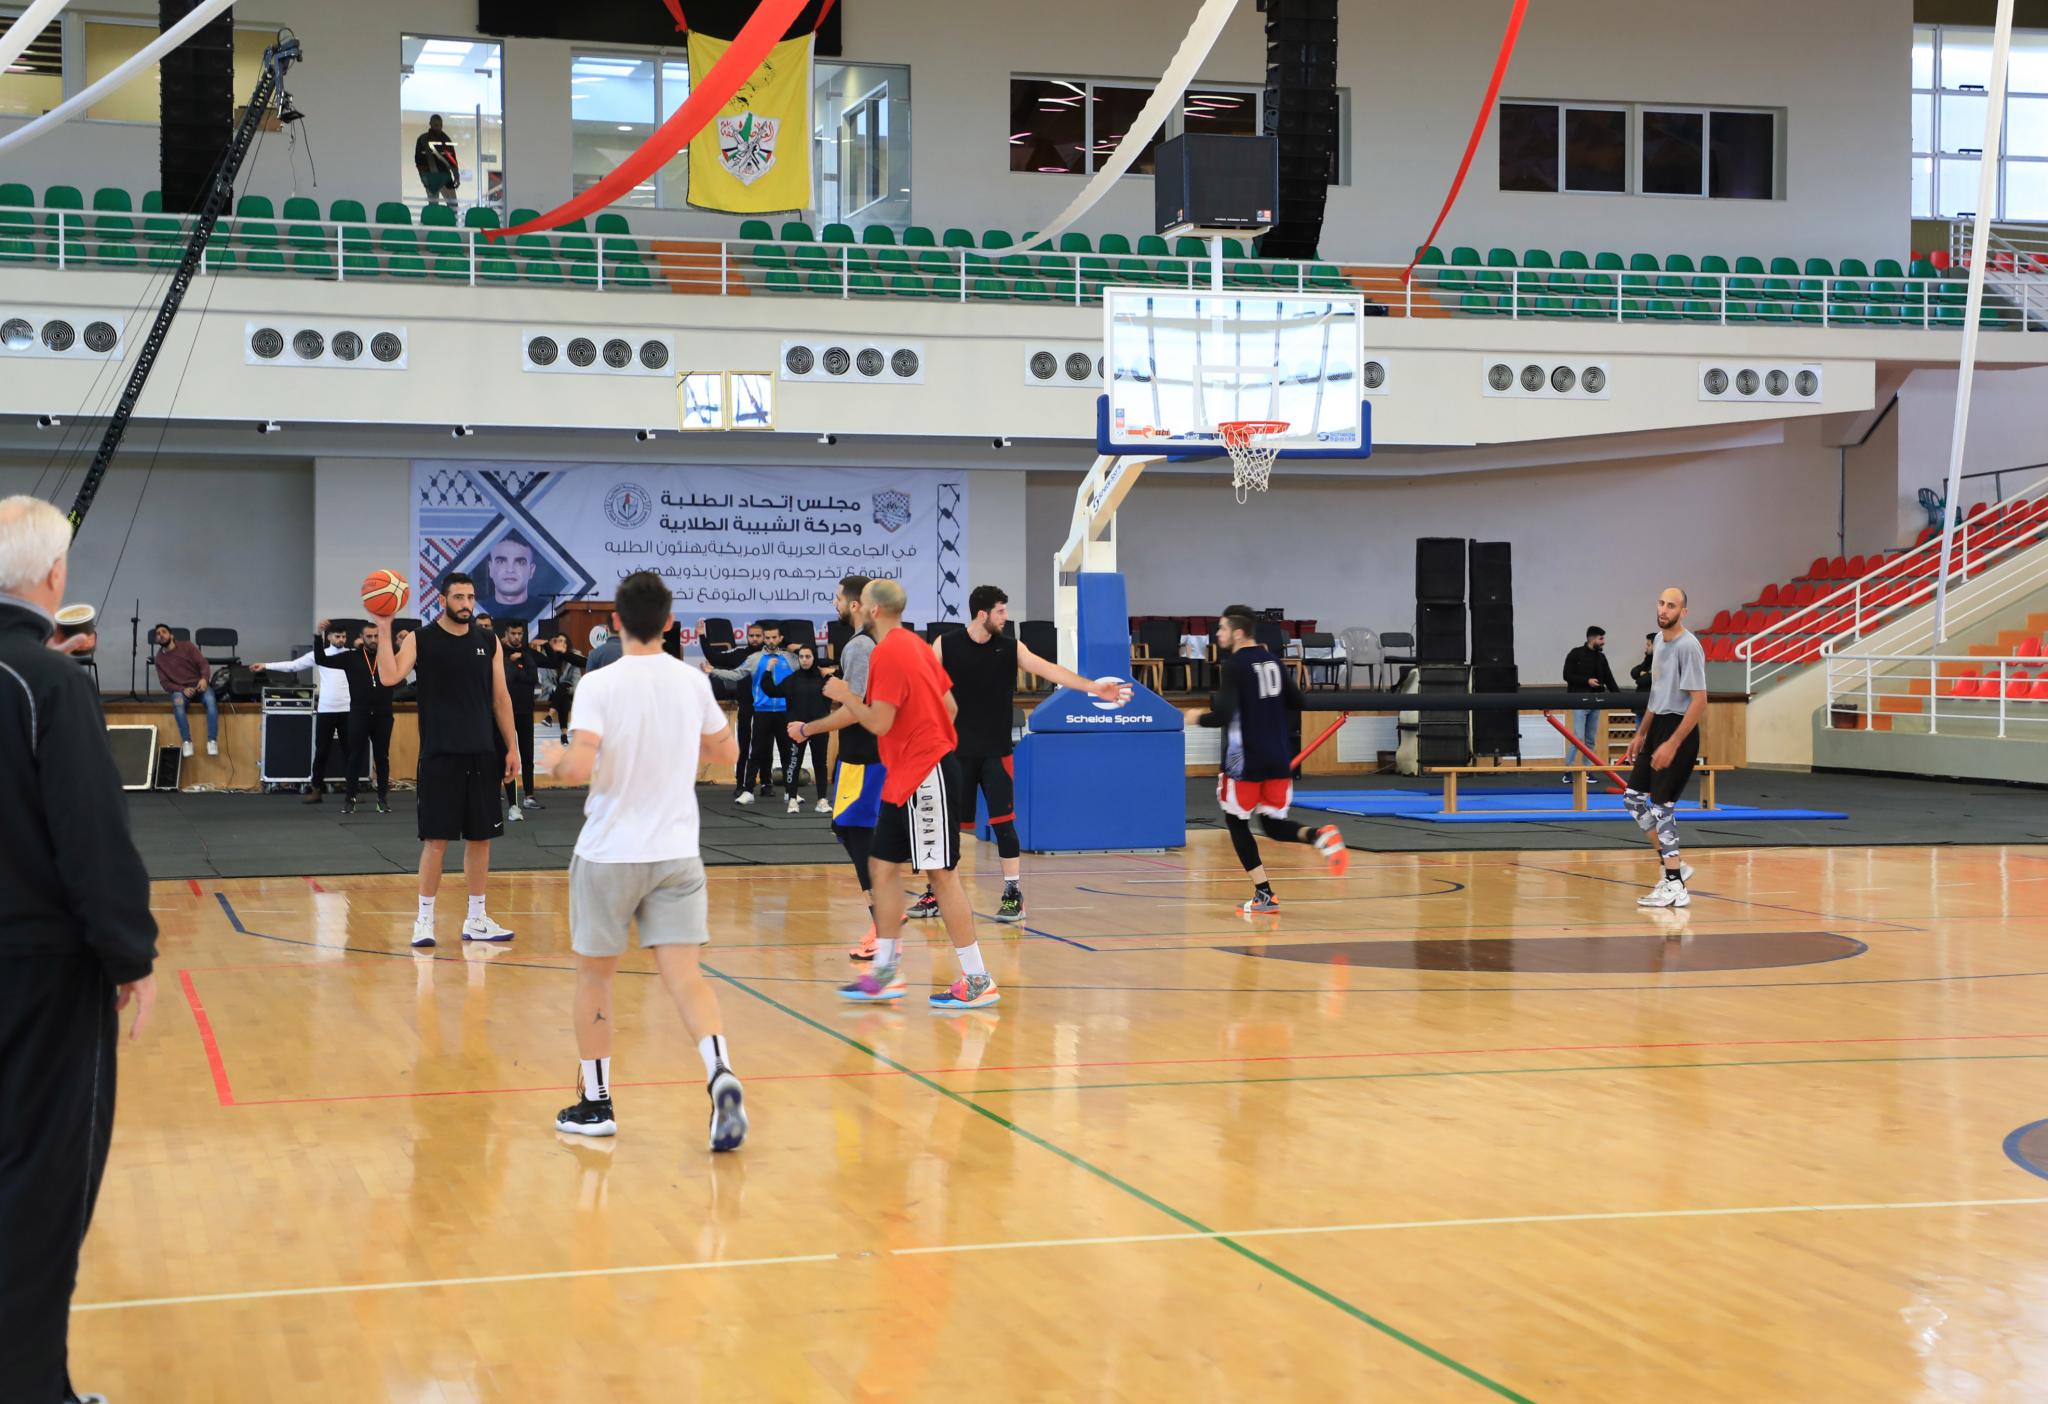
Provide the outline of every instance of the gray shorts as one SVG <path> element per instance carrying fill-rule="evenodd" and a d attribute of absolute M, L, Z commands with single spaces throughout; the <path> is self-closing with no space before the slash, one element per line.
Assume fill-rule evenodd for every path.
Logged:
<path fill-rule="evenodd" d="M 628 950 L 628 927 L 637 917 L 641 946 L 702 945 L 708 942 L 708 893 L 704 868 L 699 858 L 637 863 L 595 862 L 573 856 L 569 872 L 570 918 L 573 951 L 582 957 L 618 957 Z"/>

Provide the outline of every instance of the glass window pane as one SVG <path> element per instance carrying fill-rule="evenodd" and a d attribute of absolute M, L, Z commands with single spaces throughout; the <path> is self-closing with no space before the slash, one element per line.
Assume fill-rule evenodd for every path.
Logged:
<path fill-rule="evenodd" d="M 2009 91 L 2048 93 L 2048 33 L 2035 32 L 2014 32 L 2007 86 Z"/>
<path fill-rule="evenodd" d="M 659 94 L 660 104 L 659 118 L 664 122 L 686 101 L 689 93 L 689 78 L 687 62 L 681 59 L 662 62 Z M 687 204 L 688 182 L 688 151 L 686 147 L 661 168 L 657 175 L 659 190 L 659 203 L 666 208 L 684 208 Z"/>
<path fill-rule="evenodd" d="M 423 202 L 427 194 L 417 165 L 418 139 L 428 131 L 431 116 L 440 115 L 456 154 L 460 180 L 448 197 L 458 204 L 504 208 L 502 50 L 496 43 L 406 35 L 401 37 L 400 132 L 401 189 L 414 204 Z"/>
<path fill-rule="evenodd" d="M 1556 192 L 1559 188 L 1559 108 L 1551 104 L 1502 103 L 1499 108 L 1499 148 L 1500 188 L 1504 191 Z"/>
<path fill-rule="evenodd" d="M 1565 109 L 1565 188 L 1575 192 L 1624 193 L 1627 187 L 1627 112 L 1590 109 Z"/>
<path fill-rule="evenodd" d="M 1939 118 L 1941 150 L 1945 152 L 1980 149 L 1983 141 L 1989 99 L 1982 95 L 1957 95 L 1944 93 L 1940 98 Z"/>
<path fill-rule="evenodd" d="M 654 61 L 601 55 L 580 55 L 572 58 L 572 192 L 583 192 L 608 175 L 650 137 L 656 124 L 655 66 Z M 649 177 L 615 203 L 652 208 L 658 201 L 654 176 Z"/>
<path fill-rule="evenodd" d="M 1775 119 L 1771 113 L 1717 112 L 1711 113 L 1708 193 L 1711 198 L 1748 199 L 1770 199 L 1774 197 Z"/>
<path fill-rule="evenodd" d="M 63 101 L 62 31 L 61 17 L 43 31 L 0 77 L 0 115 L 39 115 Z M 0 25 L 0 33 L 5 33 L 15 17 L 10 13 Z"/>
<path fill-rule="evenodd" d="M 2048 98 L 2011 98 L 2008 103 L 2007 129 L 2005 135 L 2005 151 L 2008 156 L 2048 156 Z"/>
<path fill-rule="evenodd" d="M 2005 218 L 2011 220 L 2041 221 L 2048 220 L 2048 163 L 2014 162 L 2006 166 Z"/>
<path fill-rule="evenodd" d="M 1079 85 L 1065 80 L 1011 79 L 1010 168 L 1013 172 L 1082 173 L 1088 168 L 1084 151 L 1087 92 Z"/>
<path fill-rule="evenodd" d="M 1259 94 L 1249 92 L 1191 91 L 1184 96 L 1183 107 L 1184 127 L 1185 131 L 1229 135 L 1255 135 L 1259 133 L 1258 118 Z"/>
<path fill-rule="evenodd" d="M 1704 115 L 1699 113 L 1645 110 L 1642 115 L 1642 189 L 1645 194 L 1699 195 L 1704 193 Z"/>
<path fill-rule="evenodd" d="M 1092 169 L 1106 160 L 1129 130 L 1153 92 L 1151 88 L 1115 87 L 1098 84 L 1092 86 L 1094 117 Z M 1131 173 L 1150 174 L 1155 170 L 1154 153 L 1164 133 L 1155 131 L 1130 169 Z"/>
<path fill-rule="evenodd" d="M 1945 28 L 1942 32 L 1939 63 L 1939 86 L 1948 90 L 1969 86 L 1989 87 L 1992 32 Z"/>
<path fill-rule="evenodd" d="M 1931 94 L 1915 94 L 1912 99 L 1912 151 L 1929 153 L 1933 152 L 1933 98 Z"/>
<path fill-rule="evenodd" d="M 1946 218 L 1965 213 L 1973 213 L 1977 210 L 1980 161 L 1972 157 L 1943 157 L 1938 170 L 1936 216 Z"/>
<path fill-rule="evenodd" d="M 1933 178 L 1933 157 L 1915 157 L 1912 161 L 1912 213 L 1915 218 L 1930 218 L 1934 217 Z"/>
<path fill-rule="evenodd" d="M 157 38 L 157 30 L 139 25 L 87 22 L 84 27 L 86 85 L 100 80 Z M 160 119 L 160 74 L 154 66 L 145 73 L 106 96 L 86 112 L 88 119 L 154 123 Z"/>
<path fill-rule="evenodd" d="M 1916 27 L 1913 33 L 1911 68 L 1911 87 L 1916 88 L 1932 88 L 1934 84 L 1934 31 L 1929 27 Z"/>

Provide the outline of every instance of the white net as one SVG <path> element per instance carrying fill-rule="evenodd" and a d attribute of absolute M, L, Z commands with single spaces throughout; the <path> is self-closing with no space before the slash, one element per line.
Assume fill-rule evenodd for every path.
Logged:
<path fill-rule="evenodd" d="M 1289 427 L 1288 423 L 1273 421 L 1228 423 L 1219 426 L 1233 469 L 1233 485 L 1238 503 L 1247 503 L 1251 491 L 1266 492 L 1269 487 L 1273 467 L 1279 452 L 1279 436 L 1284 435 Z"/>

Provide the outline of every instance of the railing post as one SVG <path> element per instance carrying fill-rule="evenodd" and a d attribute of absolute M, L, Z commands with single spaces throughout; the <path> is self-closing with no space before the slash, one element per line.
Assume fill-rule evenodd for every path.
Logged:
<path fill-rule="evenodd" d="M 66 231 L 67 217 L 65 212 L 60 210 L 57 214 L 58 232 L 58 266 L 61 272 L 67 267 L 68 241 Z"/>
<path fill-rule="evenodd" d="M 1866 655 L 1863 660 L 1864 676 L 1864 708 L 1865 724 L 1868 729 L 1875 731 L 1874 720 L 1874 670 L 1873 661 Z"/>
<path fill-rule="evenodd" d="M 727 241 L 721 241 L 719 246 L 720 270 L 720 296 L 729 295 L 730 286 L 731 244 Z"/>
<path fill-rule="evenodd" d="M 1728 322 L 1728 288 L 1729 274 L 1717 274 L 1719 294 L 1719 322 L 1725 326 Z"/>
<path fill-rule="evenodd" d="M 960 261 L 960 275 L 957 281 L 959 290 L 959 300 L 963 303 L 967 300 L 968 282 L 966 251 L 962 250 L 954 250 Z"/>
<path fill-rule="evenodd" d="M 1932 680 L 1930 687 L 1930 735 L 1938 734 L 1939 702 L 1939 672 L 1940 660 L 1938 655 L 1932 655 L 1929 660 L 1930 672 Z"/>
<path fill-rule="evenodd" d="M 347 274 L 346 269 L 347 254 L 346 243 L 346 233 L 343 226 L 334 224 L 337 282 L 345 282 Z"/>
<path fill-rule="evenodd" d="M 596 261 L 595 265 L 596 285 L 597 290 L 602 291 L 605 286 L 605 272 L 604 268 L 606 245 L 605 239 L 601 235 L 596 237 Z"/>
<path fill-rule="evenodd" d="M 2001 658 L 1998 665 L 1999 682 L 1998 738 L 2004 739 L 2006 735 L 2008 672 L 2008 662 Z"/>
<path fill-rule="evenodd" d="M 841 258 L 842 300 L 850 299 L 850 246 L 840 245 Z"/>
<path fill-rule="evenodd" d="M 1511 319 L 1519 321 L 1520 307 L 1520 287 L 1521 269 L 1517 267 L 1510 270 L 1510 296 L 1511 302 L 1510 311 Z"/>
<path fill-rule="evenodd" d="M 1404 316 L 1413 319 L 1414 281 L 1413 271 L 1404 281 Z"/>
<path fill-rule="evenodd" d="M 478 285 L 479 271 L 479 260 L 477 244 L 478 232 L 475 228 L 465 228 L 464 233 L 465 237 L 468 265 L 468 284 L 473 288 Z"/>

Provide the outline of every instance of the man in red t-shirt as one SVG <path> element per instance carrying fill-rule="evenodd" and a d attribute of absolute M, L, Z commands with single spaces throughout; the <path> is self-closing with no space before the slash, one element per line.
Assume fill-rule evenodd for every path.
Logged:
<path fill-rule="evenodd" d="M 886 777 L 869 857 L 872 881 L 880 892 L 901 885 L 904 868 L 927 874 L 961 965 L 961 979 L 929 1000 L 938 1009 L 982 1008 L 998 1003 L 1000 996 L 973 935 L 971 910 L 956 871 L 960 837 L 949 803 L 959 787 L 951 682 L 933 651 L 900 625 L 907 598 L 898 582 L 873 579 L 862 592 L 863 611 L 871 618 L 876 645 L 869 660 L 868 697 L 864 702 L 837 676 L 825 684 L 825 696 L 844 705 L 858 724 L 875 735 Z M 875 903 L 877 950 L 872 970 L 839 991 L 844 998 L 864 1002 L 900 1000 L 907 989 L 897 960 L 903 908 L 897 901 Z"/>

